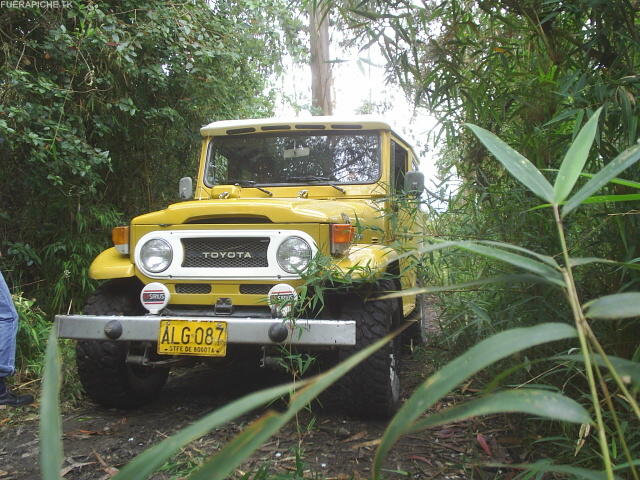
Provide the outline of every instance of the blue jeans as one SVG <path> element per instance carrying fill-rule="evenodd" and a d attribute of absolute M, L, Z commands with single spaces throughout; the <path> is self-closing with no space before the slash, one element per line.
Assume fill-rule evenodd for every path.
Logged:
<path fill-rule="evenodd" d="M 0 378 L 12 375 L 15 371 L 16 338 L 18 329 L 18 316 L 7 285 L 1 272 L 0 273 Z"/>

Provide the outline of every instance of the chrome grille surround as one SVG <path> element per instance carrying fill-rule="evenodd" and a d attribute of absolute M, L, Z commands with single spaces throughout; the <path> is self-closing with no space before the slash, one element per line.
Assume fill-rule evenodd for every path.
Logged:
<path fill-rule="evenodd" d="M 133 257 L 137 270 L 147 277 L 155 279 L 190 280 L 254 280 L 278 283 L 283 280 L 291 280 L 301 278 L 297 273 L 288 273 L 280 267 L 276 258 L 276 253 L 280 245 L 288 238 L 294 236 L 302 238 L 310 245 L 313 256 L 319 251 L 314 240 L 308 233 L 298 230 L 262 229 L 258 230 L 244 229 L 240 230 L 236 229 L 222 230 L 200 229 L 198 230 L 161 230 L 150 232 L 142 236 L 136 244 Z M 162 239 L 170 244 L 173 252 L 173 261 L 167 269 L 159 273 L 148 272 L 140 260 L 140 252 L 143 245 L 151 239 Z"/>

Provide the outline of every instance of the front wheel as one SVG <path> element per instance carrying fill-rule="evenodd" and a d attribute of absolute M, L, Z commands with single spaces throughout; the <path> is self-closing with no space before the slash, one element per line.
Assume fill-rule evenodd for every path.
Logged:
<path fill-rule="evenodd" d="M 146 404 L 153 400 L 165 383 L 169 372 L 169 368 L 153 368 L 127 364 L 126 359 L 130 348 L 144 348 L 143 346 L 126 342 L 83 340 L 76 343 L 76 360 L 80 381 L 87 395 L 96 402 L 107 407 L 132 408 Z M 124 279 L 109 282 L 100 287 L 88 300 L 84 310 L 85 315 L 144 315 L 138 299 L 141 285 L 136 279 Z"/>
<path fill-rule="evenodd" d="M 360 417 L 386 419 L 392 416 L 398 409 L 400 402 L 400 379 L 399 375 L 400 347 L 400 339 L 397 335 L 393 340 L 371 355 L 354 368 L 343 381 L 345 404 L 349 413 Z M 356 321 L 356 347 L 344 351 L 343 355 L 351 354 L 367 347 L 388 334 L 396 323 L 400 308 L 398 300 L 366 300 L 358 296 L 352 295 L 344 299 L 342 306 L 341 319 Z M 396 290 L 392 285 L 379 285 L 376 291 Z"/>

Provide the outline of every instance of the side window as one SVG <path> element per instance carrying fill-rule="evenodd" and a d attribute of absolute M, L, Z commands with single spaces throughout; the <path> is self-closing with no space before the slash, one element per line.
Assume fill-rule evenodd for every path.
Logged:
<path fill-rule="evenodd" d="M 402 192 L 404 185 L 404 178 L 407 171 L 408 153 L 401 145 L 392 140 L 391 143 L 391 153 L 392 183 L 391 187 L 393 192 Z"/>

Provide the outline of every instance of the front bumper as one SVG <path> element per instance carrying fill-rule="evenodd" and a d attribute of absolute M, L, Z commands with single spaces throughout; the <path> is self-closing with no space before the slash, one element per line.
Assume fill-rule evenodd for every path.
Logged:
<path fill-rule="evenodd" d="M 212 320 L 227 322 L 227 344 L 275 345 L 280 344 L 315 346 L 343 346 L 356 345 L 356 326 L 354 321 L 307 319 L 297 319 L 294 323 L 289 320 L 242 317 L 199 317 L 146 315 L 142 316 L 78 315 L 56 315 L 55 326 L 58 337 L 63 338 L 90 340 L 141 341 L 157 341 L 161 320 L 211 321 Z"/>

